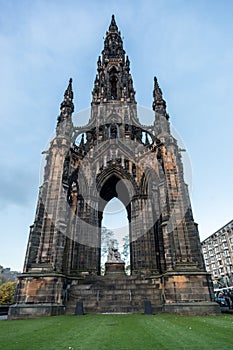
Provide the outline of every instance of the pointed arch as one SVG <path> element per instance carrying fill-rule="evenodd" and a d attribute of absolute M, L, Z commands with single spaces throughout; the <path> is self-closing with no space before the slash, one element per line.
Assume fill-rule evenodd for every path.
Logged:
<path fill-rule="evenodd" d="M 109 75 L 110 89 L 111 99 L 115 100 L 116 98 L 117 100 L 118 94 L 118 90 L 117 85 L 118 81 L 117 70 L 115 66 L 112 66 L 114 67 L 110 70 Z"/>
<path fill-rule="evenodd" d="M 124 204 L 124 205 L 128 205 L 133 196 L 137 195 L 139 191 L 136 183 L 134 179 L 130 174 L 119 167 L 115 165 L 103 170 L 97 177 L 96 182 L 96 188 L 100 195 L 100 201 L 99 205 L 102 212 L 105 206 L 108 201 L 115 197 L 119 198 Z"/>

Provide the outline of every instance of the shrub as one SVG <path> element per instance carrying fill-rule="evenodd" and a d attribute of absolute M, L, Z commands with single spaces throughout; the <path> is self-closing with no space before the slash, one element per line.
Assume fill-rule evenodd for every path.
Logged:
<path fill-rule="evenodd" d="M 0 287 L 0 305 L 9 305 L 13 303 L 14 295 L 16 286 L 16 282 L 5 282 L 7 283 L 3 283 Z"/>

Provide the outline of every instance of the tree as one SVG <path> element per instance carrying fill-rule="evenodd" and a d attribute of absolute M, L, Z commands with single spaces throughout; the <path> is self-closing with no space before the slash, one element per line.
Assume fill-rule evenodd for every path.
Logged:
<path fill-rule="evenodd" d="M 114 239 L 113 238 L 114 232 L 110 230 L 109 231 L 106 227 L 102 227 L 101 234 L 101 256 L 102 260 L 107 257 L 108 249 L 110 245 L 110 241 Z"/>
<path fill-rule="evenodd" d="M 0 287 L 5 281 L 4 279 L 3 276 L 0 276 Z"/>
<path fill-rule="evenodd" d="M 125 264 L 125 271 L 127 275 L 130 275 L 131 270 L 129 258 L 130 254 L 129 249 L 129 237 L 127 234 L 124 238 L 123 236 L 123 250 L 121 254 L 123 255 L 126 266 Z"/>
<path fill-rule="evenodd" d="M 13 303 L 14 295 L 16 287 L 16 282 L 5 282 L 7 283 L 3 283 L 0 287 L 0 305 L 9 305 Z"/>
<path fill-rule="evenodd" d="M 0 266 L 0 284 L 1 286 L 4 282 L 4 279 L 2 275 L 1 275 L 3 270 L 3 266 L 1 264 Z"/>
<path fill-rule="evenodd" d="M 129 237 L 127 234 L 124 238 L 123 236 L 123 243 L 124 241 L 122 254 L 124 257 L 125 261 L 127 261 L 129 257 Z"/>

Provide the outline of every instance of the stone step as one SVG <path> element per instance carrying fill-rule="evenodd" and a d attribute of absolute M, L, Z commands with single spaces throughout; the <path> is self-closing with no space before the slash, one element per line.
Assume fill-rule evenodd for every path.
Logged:
<path fill-rule="evenodd" d="M 115 303 L 117 302 L 111 303 L 102 303 L 98 302 L 100 303 L 84 303 L 83 305 L 84 313 L 137 313 L 144 313 L 145 308 L 144 307 L 144 302 L 129 304 L 131 303 L 121 303 L 123 302 Z M 72 306 L 71 305 L 66 307 L 66 314 L 75 314 L 75 306 L 76 305 Z M 156 306 L 152 304 L 152 307 L 153 313 L 158 313 L 162 311 L 162 305 L 157 304 L 159 305 Z"/>
<path fill-rule="evenodd" d="M 82 302 L 86 313 L 96 312 L 101 313 L 113 313 L 118 312 L 122 313 L 135 312 L 144 312 L 144 303 L 146 300 L 150 300 L 152 304 L 159 307 L 162 303 L 161 298 L 161 291 L 155 283 L 150 279 L 140 279 L 133 276 L 128 276 L 121 279 L 116 279 L 98 276 L 92 279 L 79 280 L 73 283 L 68 293 L 69 299 L 66 304 L 66 314 L 74 314 L 77 302 Z"/>

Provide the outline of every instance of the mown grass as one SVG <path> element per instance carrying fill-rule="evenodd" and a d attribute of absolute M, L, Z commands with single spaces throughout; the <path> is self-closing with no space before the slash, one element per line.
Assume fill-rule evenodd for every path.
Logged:
<path fill-rule="evenodd" d="M 130 314 L 128 315 L 96 315 L 74 316 L 61 316 L 45 318 L 12 321 L 8 320 L 0 321 L 0 349 L 21 350 L 26 350 L 30 349 L 35 350 L 68 350 L 70 346 L 75 350 L 143 350 L 148 349 L 152 350 L 157 349 L 161 350 L 166 349 L 170 350 L 191 349 L 201 350 L 212 349 L 233 349 L 233 315 L 211 316 L 198 316 L 192 317 L 163 314 L 157 315 L 142 315 Z"/>

